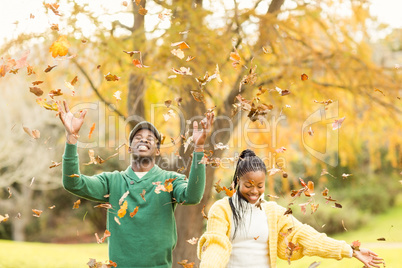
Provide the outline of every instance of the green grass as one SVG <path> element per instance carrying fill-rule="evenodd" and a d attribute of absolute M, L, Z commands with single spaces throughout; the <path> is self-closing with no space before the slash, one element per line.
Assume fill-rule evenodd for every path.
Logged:
<path fill-rule="evenodd" d="M 84 268 L 89 267 L 85 264 L 92 258 L 104 262 L 108 259 L 107 248 L 107 244 L 54 244 L 23 242 L 17 242 L 0 240 L 0 268 L 30 267 L 57 268 L 81 267 Z M 370 222 L 359 230 L 351 232 L 346 232 L 332 237 L 350 243 L 355 240 L 362 241 L 362 247 L 368 247 L 385 259 L 388 268 L 401 267 L 399 257 L 402 256 L 402 205 L 391 209 L 385 214 L 377 216 Z M 314 257 L 305 257 L 300 260 L 292 262 L 290 266 L 286 261 L 278 260 L 278 268 L 308 268 L 313 261 L 321 262 L 320 267 L 330 268 L 341 267 L 361 268 L 362 264 L 355 259 L 346 259 L 339 261 Z M 377 238 L 384 237 L 387 242 L 378 242 Z"/>

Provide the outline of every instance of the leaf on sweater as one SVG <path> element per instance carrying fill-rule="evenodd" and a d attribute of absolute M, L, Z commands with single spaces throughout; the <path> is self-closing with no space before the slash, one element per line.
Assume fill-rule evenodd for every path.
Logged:
<path fill-rule="evenodd" d="M 146 191 L 144 188 L 141 194 L 140 192 L 140 195 L 145 202 L 146 202 L 145 195 Z"/>
<path fill-rule="evenodd" d="M 157 185 L 156 186 L 155 190 L 154 190 L 156 194 L 160 194 L 162 190 L 163 191 L 167 191 L 166 190 L 164 186 L 165 185 L 162 185 L 160 181 L 156 181 L 158 182 L 152 182 L 153 185 Z"/>
<path fill-rule="evenodd" d="M 78 174 L 74 174 L 67 176 L 72 178 L 76 177 L 80 177 L 80 175 Z"/>
<path fill-rule="evenodd" d="M 90 267 L 88 268 L 104 268 L 117 267 L 117 264 L 114 262 L 110 260 L 108 262 L 110 263 L 97 262 L 96 259 L 94 259 L 90 258 L 89 262 L 86 264 Z"/>
<path fill-rule="evenodd" d="M 285 211 L 284 215 L 292 214 L 293 213 L 291 208 L 290 207 Z"/>
<path fill-rule="evenodd" d="M 119 210 L 118 211 L 118 216 L 121 218 L 125 216 L 128 205 L 127 201 L 124 201 L 123 205 L 121 205 Z"/>
<path fill-rule="evenodd" d="M 186 240 L 189 244 L 194 245 L 197 243 L 198 240 L 199 239 L 194 237 L 188 240 Z"/>
<path fill-rule="evenodd" d="M 106 238 L 111 236 L 111 233 L 106 229 L 102 238 L 99 238 L 97 233 L 95 233 L 95 236 L 97 240 L 97 243 L 100 244 L 104 242 Z"/>
<path fill-rule="evenodd" d="M 175 179 L 176 181 L 177 176 L 176 178 L 166 179 L 164 183 L 165 191 L 168 192 L 172 192 L 173 190 L 173 185 L 172 183 Z"/>
<path fill-rule="evenodd" d="M 201 213 L 202 214 L 204 218 L 208 220 L 208 218 L 204 211 L 205 209 L 205 205 L 204 205 L 202 210 Z"/>
<path fill-rule="evenodd" d="M 118 218 L 115 216 L 114 219 L 117 224 L 121 225 L 121 224 Z"/>
<path fill-rule="evenodd" d="M 194 262 L 188 263 L 188 260 L 183 260 L 179 262 L 177 263 L 181 265 L 185 268 L 193 268 L 195 263 Z"/>
<path fill-rule="evenodd" d="M 79 198 L 76 202 L 75 201 L 72 209 L 78 209 L 80 204 L 81 204 L 81 200 Z"/>
<path fill-rule="evenodd" d="M 130 217 L 133 218 L 137 213 L 139 208 L 137 205 L 136 207 L 133 211 L 133 212 L 130 213 Z"/>
<path fill-rule="evenodd" d="M 295 244 L 291 242 L 288 242 L 287 247 L 287 253 L 289 266 L 291 262 L 290 261 L 292 256 L 294 252 L 298 251 L 300 248 L 297 242 L 296 244 Z"/>
<path fill-rule="evenodd" d="M 41 217 L 40 216 L 43 211 L 42 210 L 32 209 L 32 212 L 34 212 L 33 216 L 37 217 Z"/>

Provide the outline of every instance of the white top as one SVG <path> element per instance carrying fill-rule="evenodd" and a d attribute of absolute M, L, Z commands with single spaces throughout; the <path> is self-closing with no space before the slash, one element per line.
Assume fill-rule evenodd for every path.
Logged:
<path fill-rule="evenodd" d="M 245 213 L 243 216 L 243 224 L 239 225 L 234 239 L 233 240 L 234 230 L 234 220 L 232 217 L 232 225 L 230 239 L 232 246 L 232 250 L 227 268 L 242 268 L 246 267 L 255 268 L 269 268 L 268 233 L 268 224 L 267 217 L 263 208 L 264 200 L 261 204 L 262 209 L 254 205 L 242 200 L 245 209 Z M 235 193 L 232 199 L 236 208 L 237 206 L 237 194 Z"/>
<path fill-rule="evenodd" d="M 140 177 L 140 179 L 148 173 L 147 171 L 145 172 L 135 172 L 135 174 L 136 174 L 139 179 Z"/>

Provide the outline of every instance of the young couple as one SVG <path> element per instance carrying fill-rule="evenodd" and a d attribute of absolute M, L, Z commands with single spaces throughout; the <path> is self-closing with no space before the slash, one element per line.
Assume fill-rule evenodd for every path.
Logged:
<path fill-rule="evenodd" d="M 198 128 L 197 122 L 193 122 L 193 131 L 194 151 L 189 178 L 175 172 L 162 170 L 155 163 L 156 156 L 160 155 L 161 136 L 155 126 L 145 121 L 136 125 L 129 134 L 129 150 L 131 157 L 131 165 L 124 171 L 105 172 L 92 176 L 80 175 L 77 148 L 77 138 L 86 114 L 84 109 L 77 118 L 72 114 L 64 100 L 63 106 L 58 102 L 59 116 L 66 130 L 66 143 L 63 158 L 63 185 L 67 191 L 86 199 L 109 203 L 113 207 L 108 209 L 107 228 L 111 234 L 109 238 L 109 259 L 116 263 L 119 268 L 144 267 L 172 268 L 172 251 L 176 244 L 177 236 L 174 212 L 177 203 L 198 204 L 202 198 L 205 186 L 205 165 L 200 163 L 203 156 L 204 144 L 213 122 L 214 114 L 210 113 L 201 121 L 202 129 Z M 331 239 L 309 227 L 300 223 L 290 215 L 284 215 L 285 209 L 274 202 L 258 201 L 263 199 L 265 186 L 266 168 L 262 160 L 249 150 L 244 150 L 241 155 L 235 171 L 234 181 L 237 192 L 230 198 L 225 198 L 216 202 L 209 211 L 209 218 L 205 234 L 200 238 L 198 246 L 198 255 L 201 260 L 201 267 L 276 267 L 276 257 L 286 258 L 286 244 L 281 234 L 292 230 L 287 236 L 287 240 L 300 246 L 299 250 L 293 253 L 294 260 L 305 255 L 340 259 L 344 257 L 356 257 L 368 267 L 379 267 L 382 259 L 367 249 L 354 250 L 344 242 Z M 154 188 L 166 181 L 171 182 L 173 187 L 172 191 L 163 191 L 157 194 Z M 127 212 L 137 211 L 134 217 L 117 215 L 122 204 L 127 204 Z"/>

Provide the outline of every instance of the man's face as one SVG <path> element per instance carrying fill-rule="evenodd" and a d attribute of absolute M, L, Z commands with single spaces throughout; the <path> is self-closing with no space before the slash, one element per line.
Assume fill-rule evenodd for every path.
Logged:
<path fill-rule="evenodd" d="M 133 138 L 129 148 L 129 153 L 133 154 L 134 159 L 143 158 L 156 158 L 154 157 L 160 155 L 160 152 L 158 148 L 158 141 L 153 132 L 148 129 L 140 129 L 140 130 L 136 132 Z"/>

